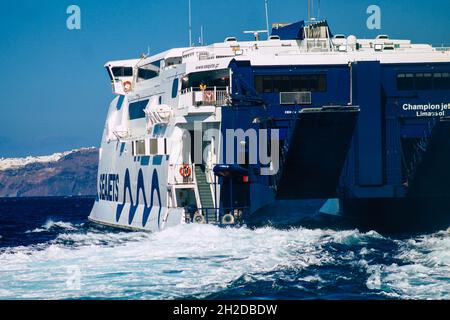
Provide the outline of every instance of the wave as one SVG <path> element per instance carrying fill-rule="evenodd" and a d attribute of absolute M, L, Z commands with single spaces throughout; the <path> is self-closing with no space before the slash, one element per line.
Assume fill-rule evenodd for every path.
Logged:
<path fill-rule="evenodd" d="M 48 244 L 11 248 L 0 254 L 0 299 L 50 299 L 116 298 L 125 299 L 223 298 L 231 297 L 246 298 L 252 297 L 250 288 L 262 288 L 267 287 L 267 295 L 289 291 L 294 298 L 314 296 L 311 292 L 322 292 L 324 298 L 339 290 L 340 284 L 348 290 L 350 285 L 354 286 L 354 295 L 364 291 L 376 296 L 398 298 L 449 298 L 450 244 L 449 232 L 444 232 L 403 241 L 386 238 L 375 232 L 362 233 L 357 230 L 340 231 L 298 228 L 287 230 L 279 230 L 269 227 L 253 230 L 245 228 L 220 228 L 208 225 L 191 225 L 174 227 L 163 232 L 152 234 L 140 232 L 116 232 L 93 228 L 72 230 L 60 234 Z M 75 274 L 80 283 L 76 289 L 70 285 Z M 49 228 L 54 228 L 58 223 L 48 223 Z M 262 289 L 258 297 L 265 294 Z"/>
<path fill-rule="evenodd" d="M 39 233 L 48 231 L 56 229 L 61 229 L 71 231 L 77 230 L 77 226 L 75 226 L 71 223 L 67 222 L 59 221 L 56 222 L 50 219 L 43 225 L 39 228 L 37 228 L 33 230 L 29 230 L 24 233 Z"/>
<path fill-rule="evenodd" d="M 396 241 L 399 247 L 398 254 L 395 256 L 401 263 L 375 265 L 380 281 L 379 286 L 389 288 L 389 295 L 393 297 L 407 299 L 450 299 L 450 231 L 448 230 L 429 235 L 422 236 L 402 242 Z"/>

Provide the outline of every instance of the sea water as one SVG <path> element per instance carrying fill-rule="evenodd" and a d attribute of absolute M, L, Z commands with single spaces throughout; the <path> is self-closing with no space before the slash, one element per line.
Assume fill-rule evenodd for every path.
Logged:
<path fill-rule="evenodd" d="M 374 231 L 361 232 L 356 229 L 331 229 L 326 227 L 279 229 L 269 226 L 252 229 L 246 227 L 228 228 L 197 224 L 175 227 L 159 233 L 129 232 L 96 226 L 87 221 L 92 199 L 60 199 L 0 200 L 0 299 L 275 299 L 450 299 L 450 230 L 429 234 L 403 236 L 399 238 L 382 235 Z"/>

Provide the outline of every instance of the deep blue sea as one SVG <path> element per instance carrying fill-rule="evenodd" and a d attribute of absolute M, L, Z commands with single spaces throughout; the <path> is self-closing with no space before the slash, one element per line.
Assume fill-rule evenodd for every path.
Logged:
<path fill-rule="evenodd" d="M 127 232 L 96 226 L 86 220 L 94 200 L 79 198 L 49 198 L 45 199 L 0 199 L 0 299 L 306 299 L 450 299 L 450 230 L 420 235 L 385 236 L 373 231 L 361 232 L 353 228 L 331 228 L 326 226 L 302 227 L 281 230 L 273 227 L 249 228 L 222 228 L 205 225 L 179 226 L 159 233 Z"/>

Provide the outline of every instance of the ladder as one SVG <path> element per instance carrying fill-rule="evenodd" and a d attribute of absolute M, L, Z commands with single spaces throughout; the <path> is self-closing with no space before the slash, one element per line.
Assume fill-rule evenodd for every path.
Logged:
<path fill-rule="evenodd" d="M 209 223 L 217 223 L 216 216 L 216 211 L 214 208 L 214 204 L 211 190 L 210 185 L 207 181 L 206 177 L 205 168 L 203 165 L 195 165 L 195 170 L 194 168 L 197 184 L 201 205 L 202 210 L 206 220 Z"/>

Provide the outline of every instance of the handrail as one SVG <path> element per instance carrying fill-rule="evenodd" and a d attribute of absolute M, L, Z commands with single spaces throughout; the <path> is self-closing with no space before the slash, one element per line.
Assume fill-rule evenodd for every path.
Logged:
<path fill-rule="evenodd" d="M 214 106 L 219 107 L 224 105 L 228 105 L 230 101 L 230 91 L 229 87 L 211 87 L 206 89 L 198 87 L 189 87 L 181 90 L 181 97 L 188 96 L 188 99 L 192 101 L 192 105 L 197 106 Z M 201 96 L 197 95 L 201 93 Z"/>
<path fill-rule="evenodd" d="M 225 215 L 230 214 L 234 216 L 235 220 L 235 224 L 242 224 L 243 220 L 249 213 L 250 207 L 229 207 L 211 208 L 205 207 L 207 208 L 198 208 L 199 212 L 201 212 L 204 218 L 206 223 L 214 223 L 222 225 L 222 220 Z M 214 221 L 210 221 L 210 213 L 214 213 L 216 217 Z"/>
<path fill-rule="evenodd" d="M 432 46 L 435 50 L 440 51 L 447 52 L 445 51 L 450 51 L 450 44 L 446 44 L 442 43 L 443 44 L 433 44 Z"/>

